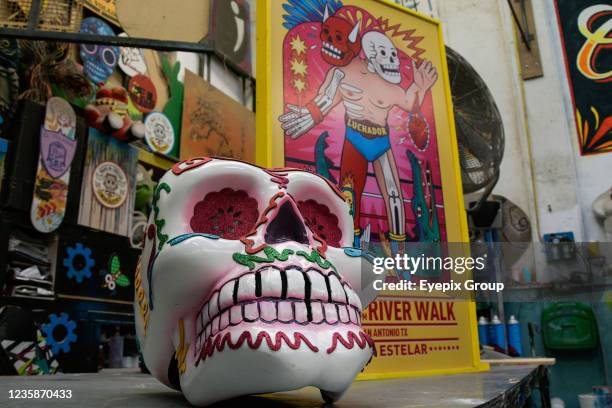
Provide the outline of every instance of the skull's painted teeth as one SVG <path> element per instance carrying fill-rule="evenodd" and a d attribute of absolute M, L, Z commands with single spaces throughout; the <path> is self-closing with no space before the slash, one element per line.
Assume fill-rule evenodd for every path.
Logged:
<path fill-rule="evenodd" d="M 236 280 L 236 284 L 238 285 L 238 289 L 233 291 L 237 294 L 237 298 L 234 299 L 234 303 L 236 304 L 238 299 L 251 300 L 256 299 L 255 290 L 255 274 L 248 274 L 243 276 L 238 280 Z"/>
<path fill-rule="evenodd" d="M 328 287 L 326 281 L 326 277 L 315 271 L 307 271 L 308 278 L 311 283 L 311 293 L 310 299 L 313 301 L 318 300 L 327 302 L 329 299 Z"/>
<path fill-rule="evenodd" d="M 285 301 L 281 301 L 276 304 L 277 310 L 277 318 L 279 322 L 285 323 L 289 323 L 293 321 L 294 317 L 293 302 Z"/>
<path fill-rule="evenodd" d="M 207 340 L 221 333 L 228 328 L 245 323 L 261 322 L 265 323 L 302 324 L 327 324 L 331 325 L 340 324 L 360 325 L 360 310 L 350 305 L 339 304 L 316 301 L 309 303 L 302 301 L 274 300 L 263 300 L 234 306 L 217 316 L 203 328 L 198 328 L 195 352 L 198 356 Z"/>
<path fill-rule="evenodd" d="M 261 296 L 264 297 L 280 298 L 282 294 L 281 272 L 275 268 L 267 268 L 263 270 L 260 273 L 262 289 Z"/>
<path fill-rule="evenodd" d="M 363 309 L 359 296 L 349 287 L 345 283 L 344 288 L 347 296 L 347 300 L 348 304 L 358 309 L 358 310 L 362 310 Z"/>
<path fill-rule="evenodd" d="M 258 308 L 258 303 L 251 303 L 249 304 L 243 305 L 243 316 L 245 321 L 249 322 L 253 322 L 257 320 L 260 316 L 259 307 Z"/>
<path fill-rule="evenodd" d="M 215 292 L 212 296 L 209 302 L 208 307 L 208 311 L 209 319 L 213 319 L 214 317 L 218 315 L 219 311 L 218 299 L 219 297 L 219 292 Z"/>
<path fill-rule="evenodd" d="M 311 312 L 311 316 L 308 320 L 314 323 L 321 323 L 324 319 L 323 309 L 322 304 L 321 302 L 312 302 L 310 306 Z"/>
<path fill-rule="evenodd" d="M 338 313 L 337 308 L 335 304 L 334 304 L 327 303 L 322 306 L 324 307 L 325 319 L 329 324 L 334 324 L 338 322 Z"/>
<path fill-rule="evenodd" d="M 277 316 L 276 303 L 270 302 L 264 302 L 257 304 L 259 306 L 260 316 L 259 314 L 260 319 L 268 322 L 272 322 L 276 320 Z"/>
<path fill-rule="evenodd" d="M 233 296 L 235 285 L 237 281 L 230 281 L 224 285 L 219 293 L 219 306 L 222 311 L 231 306 L 234 305 Z"/>
<path fill-rule="evenodd" d="M 237 306 L 233 306 L 230 311 L 230 318 L 231 324 L 237 324 L 241 322 L 242 320 L 243 313 L 242 312 L 242 306 L 238 305 Z"/>
<path fill-rule="evenodd" d="M 287 292 L 286 297 L 289 298 L 301 299 L 305 299 L 305 290 L 307 283 L 301 270 L 294 269 L 290 269 L 286 271 L 287 281 Z"/>
<path fill-rule="evenodd" d="M 348 303 L 346 294 L 340 281 L 336 275 L 331 274 L 327 276 L 328 285 L 328 291 L 331 296 L 330 302 Z"/>
<path fill-rule="evenodd" d="M 227 282 L 219 290 L 215 291 L 196 317 L 198 335 L 208 329 L 216 333 L 230 325 L 235 325 L 244 320 L 252 322 L 260 319 L 267 322 L 277 321 L 320 324 L 325 321 L 322 303 L 328 303 L 337 306 L 338 314 L 333 314 L 333 309 L 327 306 L 329 316 L 328 323 L 339 321 L 343 323 L 358 322 L 357 316 L 362 309 L 361 303 L 356 293 L 334 273 L 326 274 L 314 269 L 303 271 L 297 267 L 292 267 L 282 270 L 272 267 L 266 267 L 257 271 L 248 273 Z M 264 305 L 266 300 L 275 305 L 273 309 Z M 351 315 L 349 310 L 355 307 L 358 311 Z M 276 305 L 279 300 L 287 301 Z M 259 299 L 259 303 L 253 302 Z"/>
<path fill-rule="evenodd" d="M 350 322 L 349 314 L 348 311 L 348 307 L 343 305 L 338 305 L 338 316 L 341 323 L 346 323 Z"/>
<path fill-rule="evenodd" d="M 296 302 L 294 305 L 295 318 L 296 322 L 300 323 L 304 323 L 308 322 L 308 313 L 307 308 L 305 303 L 301 302 Z"/>

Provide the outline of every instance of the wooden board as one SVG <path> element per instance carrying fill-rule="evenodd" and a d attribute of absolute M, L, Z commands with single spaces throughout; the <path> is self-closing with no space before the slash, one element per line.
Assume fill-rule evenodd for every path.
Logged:
<path fill-rule="evenodd" d="M 511 5 L 520 20 L 524 33 L 529 35 L 528 39 L 529 43 L 529 50 L 523 40 L 520 33 L 519 29 L 515 24 L 515 32 L 521 66 L 521 75 L 524 80 L 538 78 L 544 75 L 542 66 L 538 41 L 531 0 L 512 0 Z M 522 6 L 521 1 L 525 1 Z"/>
<path fill-rule="evenodd" d="M 487 363 L 491 365 L 543 365 L 550 366 L 556 364 L 556 358 L 508 358 L 506 359 L 490 359 L 482 360 L 483 363 Z"/>
<path fill-rule="evenodd" d="M 79 211 L 78 224 L 120 235 L 127 236 L 131 222 L 132 211 L 134 204 L 134 195 L 136 182 L 135 177 L 138 160 L 138 150 L 130 145 L 120 142 L 113 138 L 102 134 L 94 129 L 90 129 L 88 145 L 83 173 L 83 178 L 80 201 L 82 204 Z M 102 163 L 111 163 L 122 170 L 125 184 L 118 200 L 108 201 L 107 205 L 103 205 L 103 201 L 95 191 L 95 186 L 101 173 L 97 171 Z"/>
<path fill-rule="evenodd" d="M 198 42 L 207 36 L 209 24 L 210 4 L 209 0 L 183 0 L 179 3 L 165 0 L 116 0 L 116 9 L 117 17 L 122 27 L 129 36 L 162 40 L 167 40 L 191 42 Z"/>
<path fill-rule="evenodd" d="M 255 158 L 255 114 L 217 89 L 195 74 L 186 69 L 184 82 L 185 88 L 181 136 L 180 155 L 181 160 L 199 156 L 216 156 L 229 157 L 253 162 Z"/>

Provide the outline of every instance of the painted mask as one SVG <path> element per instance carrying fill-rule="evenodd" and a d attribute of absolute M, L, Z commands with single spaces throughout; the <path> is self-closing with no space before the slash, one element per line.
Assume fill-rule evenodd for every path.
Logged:
<path fill-rule="evenodd" d="M 373 342 L 361 329 L 361 309 L 374 298 L 370 290 L 361 291 L 361 262 L 351 247 L 353 239 L 353 222 L 341 192 L 320 176 L 297 170 L 268 170 L 238 161 L 222 159 L 196 158 L 176 165 L 162 179 L 156 189 L 143 252 L 136 275 L 136 326 L 146 366 L 161 382 L 180 390 L 192 404 L 200 406 L 243 395 L 291 390 L 310 385 L 319 388 L 326 400 L 338 399 L 372 357 Z"/>
<path fill-rule="evenodd" d="M 361 42 L 359 37 L 360 25 L 360 20 L 354 25 L 342 18 L 335 16 L 330 16 L 328 7 L 326 5 L 320 37 L 322 44 L 322 58 L 329 64 L 337 66 L 347 66 L 361 51 Z"/>
<path fill-rule="evenodd" d="M 113 71 L 118 62 L 120 52 L 118 47 L 92 44 L 80 44 L 80 54 L 84 67 L 84 71 L 88 78 L 92 80 L 95 84 L 104 83 Z M 100 19 L 95 17 L 90 17 L 83 19 L 79 32 L 89 34 L 109 36 L 114 36 L 115 34 L 109 25 Z"/>
<path fill-rule="evenodd" d="M 400 63 L 398 52 L 390 39 L 385 35 L 376 31 L 371 31 L 364 34 L 362 41 L 364 51 L 368 60 L 368 68 L 372 73 L 376 72 L 380 76 L 387 81 L 394 84 L 398 84 L 401 82 Z"/>

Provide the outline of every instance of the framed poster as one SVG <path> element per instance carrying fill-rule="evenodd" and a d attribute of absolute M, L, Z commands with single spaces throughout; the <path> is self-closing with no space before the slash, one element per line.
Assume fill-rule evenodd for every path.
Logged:
<path fill-rule="evenodd" d="M 346 198 L 354 219 L 355 234 L 354 245 L 363 248 L 363 240 L 396 250 L 411 243 L 468 242 L 467 229 L 444 45 L 440 23 L 386 0 L 323 0 L 314 2 L 284 1 L 258 3 L 257 122 L 257 158 L 259 164 L 276 167 L 296 167 L 318 173 L 337 185 Z M 363 328 L 375 341 L 377 354 L 360 378 L 377 378 L 477 371 L 487 368 L 480 363 L 474 303 L 465 299 L 459 301 L 443 294 L 424 297 L 408 292 L 381 292 L 378 298 L 363 313 Z"/>
<path fill-rule="evenodd" d="M 608 152 L 612 152 L 612 80 L 612 52 L 610 52 L 612 27 L 612 5 L 602 0 L 555 0 L 557 15 L 571 96 L 573 104 L 581 154 L 586 155 Z"/>

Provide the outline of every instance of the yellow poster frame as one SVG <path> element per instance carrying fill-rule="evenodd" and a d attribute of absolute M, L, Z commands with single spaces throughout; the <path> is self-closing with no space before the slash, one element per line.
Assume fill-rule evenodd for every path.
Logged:
<path fill-rule="evenodd" d="M 444 100 L 446 107 L 446 115 L 447 127 L 450 137 L 438 137 L 438 147 L 444 200 L 448 242 L 469 242 L 467 219 L 465 213 L 459 156 L 449 79 L 442 25 L 440 21 L 403 7 L 389 0 L 369 0 L 387 6 L 430 24 L 436 27 L 441 64 L 441 73 L 439 77 L 443 80 Z M 284 167 L 284 138 L 274 136 L 273 130 L 272 89 L 272 17 L 271 2 L 276 0 L 257 0 L 256 7 L 257 35 L 256 82 L 256 164 L 267 167 Z M 468 319 L 471 350 L 471 365 L 457 368 L 410 371 L 395 371 L 387 373 L 361 374 L 358 379 L 369 380 L 481 372 L 489 369 L 489 365 L 480 361 L 480 357 L 475 302 L 471 300 L 468 303 Z"/>

